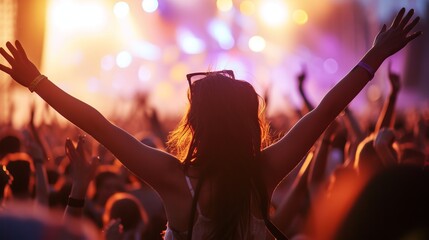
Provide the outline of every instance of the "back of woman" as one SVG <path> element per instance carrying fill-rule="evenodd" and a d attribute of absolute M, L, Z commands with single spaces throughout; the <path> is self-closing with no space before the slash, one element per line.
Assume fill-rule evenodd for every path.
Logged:
<path fill-rule="evenodd" d="M 203 78 L 195 82 L 189 77 L 191 88 L 189 98 L 191 103 L 188 112 L 177 129 L 171 134 L 169 143 L 170 149 L 182 159 L 189 190 L 194 195 L 191 216 L 197 215 L 196 219 L 189 220 L 190 226 L 186 232 L 190 232 L 192 226 L 195 239 L 261 239 L 261 235 L 265 237 L 265 226 L 263 218 L 266 216 L 268 205 L 267 193 L 260 172 L 261 168 L 260 153 L 263 139 L 267 134 L 268 128 L 264 121 L 260 100 L 253 87 L 249 83 L 235 79 L 232 72 L 225 71 L 202 74 Z M 172 230 L 172 225 L 166 234 L 166 239 L 171 239 L 172 234 L 179 238 L 187 234 Z"/>

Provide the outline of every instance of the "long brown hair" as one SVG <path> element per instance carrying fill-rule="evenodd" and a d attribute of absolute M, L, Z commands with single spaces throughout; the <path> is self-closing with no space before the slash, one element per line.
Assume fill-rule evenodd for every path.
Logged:
<path fill-rule="evenodd" d="M 210 217 L 214 224 L 214 228 L 207 238 L 214 239 L 233 239 L 239 236 L 248 236 L 252 205 L 261 206 L 263 215 L 267 216 L 268 196 L 260 172 L 260 156 L 261 148 L 269 144 L 268 125 L 264 117 L 264 104 L 262 98 L 258 96 L 251 84 L 222 75 L 213 73 L 198 81 L 192 85 L 192 97 L 189 93 L 190 105 L 186 114 L 178 126 L 170 135 L 168 143 L 169 149 L 183 161 L 185 171 L 191 166 L 197 167 L 199 171 L 199 181 L 196 191 L 195 203 L 203 181 L 208 180 L 212 185 L 213 189 L 211 193 L 210 212 L 214 214 Z"/>

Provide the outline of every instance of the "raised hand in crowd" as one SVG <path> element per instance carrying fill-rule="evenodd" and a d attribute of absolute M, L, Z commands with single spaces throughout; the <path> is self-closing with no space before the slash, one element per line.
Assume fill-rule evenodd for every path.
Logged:
<path fill-rule="evenodd" d="M 376 125 L 375 132 L 378 132 L 380 129 L 385 128 L 392 128 L 395 121 L 395 110 L 398 94 L 401 88 L 401 82 L 400 77 L 398 73 L 392 71 L 391 62 L 389 62 L 388 69 L 388 76 L 391 88 L 389 96 L 384 105 Z"/>
<path fill-rule="evenodd" d="M 303 65 L 302 68 L 301 72 L 297 75 L 298 87 L 299 92 L 303 100 L 304 104 L 306 108 L 306 112 L 313 110 L 314 108 L 313 104 L 310 102 L 304 88 L 304 82 L 306 81 L 307 75 L 307 70 L 306 65 Z"/>
<path fill-rule="evenodd" d="M 88 187 L 94 176 L 97 168 L 99 164 L 99 157 L 91 157 L 91 150 L 88 142 L 85 136 L 80 136 L 76 146 L 73 143 L 70 139 L 67 139 L 65 143 L 65 148 L 66 154 L 70 161 L 71 167 L 72 183 L 72 187 L 65 213 L 66 216 L 81 216 L 83 212 L 83 209 Z"/>

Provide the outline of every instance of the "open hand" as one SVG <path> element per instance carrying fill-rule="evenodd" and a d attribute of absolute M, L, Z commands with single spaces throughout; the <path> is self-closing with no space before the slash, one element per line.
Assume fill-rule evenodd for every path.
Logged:
<path fill-rule="evenodd" d="M 66 154 L 70 160 L 71 167 L 71 171 L 74 183 L 81 184 L 84 188 L 88 185 L 94 176 L 97 168 L 100 162 L 99 157 L 90 157 L 91 151 L 88 143 L 84 136 L 80 136 L 76 148 L 70 139 L 67 139 L 65 144 Z"/>
<path fill-rule="evenodd" d="M 381 30 L 376 37 L 373 44 L 373 48 L 378 49 L 381 55 L 386 58 L 392 55 L 400 50 L 404 47 L 411 41 L 420 36 L 422 32 L 420 31 L 409 34 L 414 27 L 415 27 L 421 18 L 417 17 L 409 23 L 409 22 L 415 12 L 412 8 L 404 17 L 405 12 L 405 8 L 402 8 L 398 13 L 394 20 L 389 28 L 385 25 L 383 26 Z"/>
<path fill-rule="evenodd" d="M 19 41 L 16 41 L 15 46 L 9 42 L 6 43 L 6 46 L 11 53 L 6 52 L 6 50 L 0 47 L 0 53 L 7 62 L 9 63 L 10 67 L 5 66 L 0 63 L 0 70 L 10 75 L 15 81 L 24 86 L 28 87 L 31 81 L 41 74 L 40 73 L 36 66 L 29 60 L 22 46 Z"/>

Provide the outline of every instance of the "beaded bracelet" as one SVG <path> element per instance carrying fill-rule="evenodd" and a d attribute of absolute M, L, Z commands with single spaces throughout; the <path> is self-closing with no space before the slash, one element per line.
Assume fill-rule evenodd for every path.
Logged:
<path fill-rule="evenodd" d="M 43 75 L 40 75 L 35 78 L 35 79 L 31 81 L 28 87 L 28 89 L 31 91 L 29 92 L 34 92 L 36 88 L 42 80 L 46 79 L 47 77 Z"/>
<path fill-rule="evenodd" d="M 371 80 L 373 78 L 375 74 L 375 70 L 369 65 L 366 63 L 362 61 L 361 61 L 356 65 L 362 68 L 367 71 L 368 75 L 369 74 Z"/>

